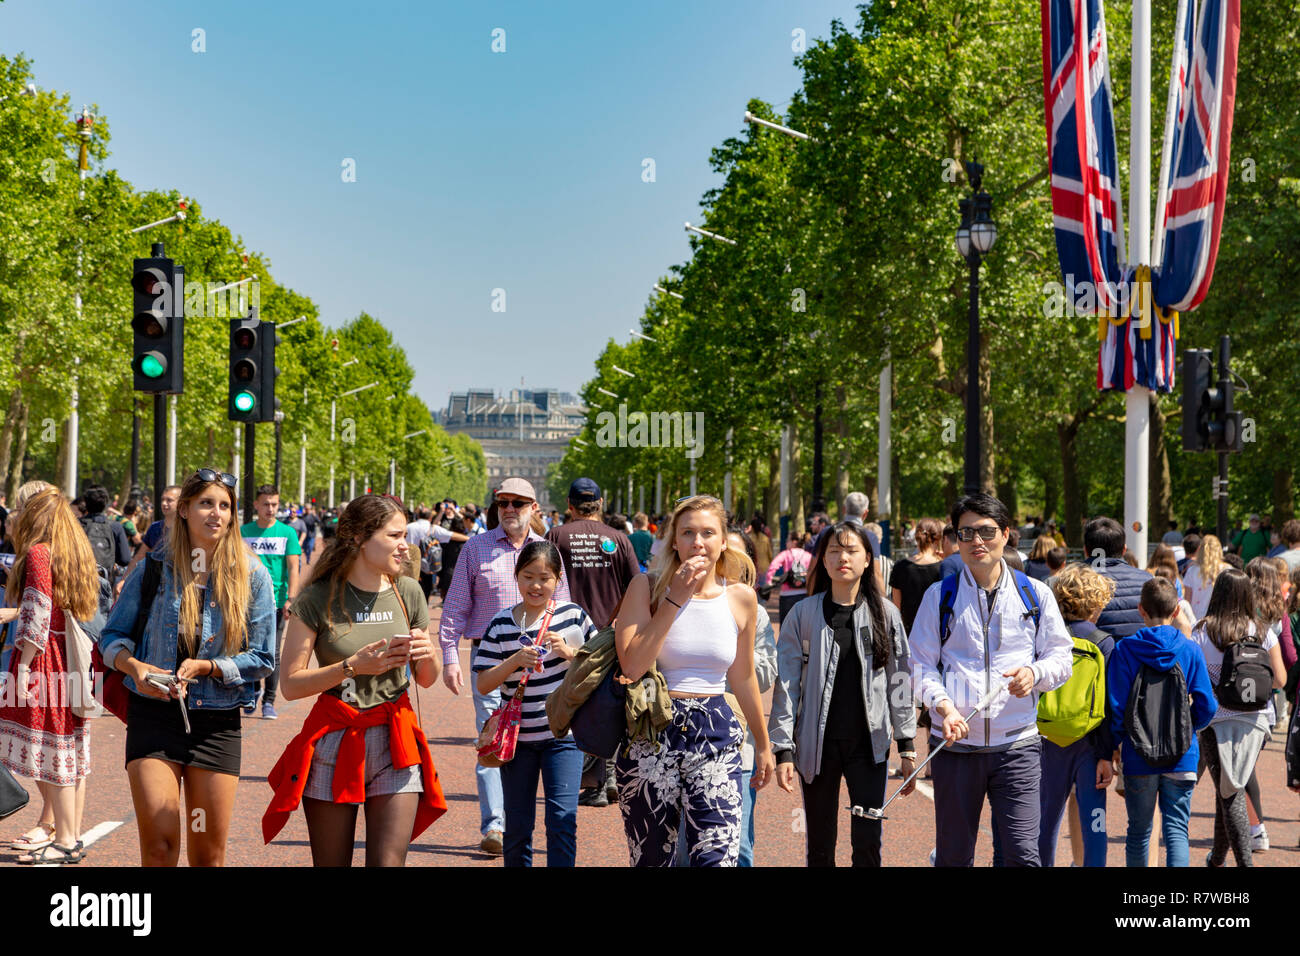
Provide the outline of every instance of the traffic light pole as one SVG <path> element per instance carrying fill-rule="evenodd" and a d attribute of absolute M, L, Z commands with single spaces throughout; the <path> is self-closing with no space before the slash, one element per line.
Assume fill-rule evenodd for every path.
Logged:
<path fill-rule="evenodd" d="M 275 439 L 275 454 L 274 483 L 277 489 L 281 487 L 282 479 L 282 413 L 277 412 L 274 425 Z"/>
<path fill-rule="evenodd" d="M 154 409 L 153 447 L 154 463 L 153 500 L 156 508 L 161 500 L 163 490 L 165 486 L 165 452 L 167 437 L 167 395 L 156 393 L 153 397 Z"/>
<path fill-rule="evenodd" d="M 1217 510 L 1216 534 L 1220 541 L 1226 544 L 1228 529 L 1228 461 L 1229 453 L 1220 451 L 1218 455 L 1218 473 L 1216 490 Z"/>
<path fill-rule="evenodd" d="M 1222 544 L 1227 544 L 1228 522 L 1228 451 L 1218 451 L 1217 506 L 1217 523 L 1216 528 L 1217 536 Z M 1230 360 L 1230 337 L 1224 334 L 1219 341 L 1219 380 L 1218 387 L 1221 395 L 1229 394 L 1231 387 L 1229 364 Z"/>
<path fill-rule="evenodd" d="M 132 442 L 130 464 L 130 477 L 132 492 L 139 486 L 140 431 L 140 416 L 138 400 L 133 392 L 132 397 Z"/>
<path fill-rule="evenodd" d="M 255 424 L 248 421 L 245 425 L 244 438 L 244 454 L 243 467 L 244 473 L 242 477 L 243 497 L 241 522 L 247 522 L 253 520 L 253 506 L 254 458 Z"/>

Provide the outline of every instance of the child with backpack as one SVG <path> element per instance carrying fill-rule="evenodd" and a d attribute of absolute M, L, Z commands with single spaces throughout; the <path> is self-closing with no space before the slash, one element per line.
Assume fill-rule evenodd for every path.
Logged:
<path fill-rule="evenodd" d="M 1219 706 L 1207 729 L 1200 736 L 1204 764 L 1216 786 L 1214 844 L 1205 862 L 1210 866 L 1223 866 L 1230 845 L 1238 866 L 1252 866 L 1252 836 L 1248 817 L 1246 789 L 1259 755 L 1273 725 L 1272 689 L 1282 683 L 1282 658 L 1275 627 L 1269 627 L 1268 621 L 1280 608 L 1280 592 L 1269 602 L 1244 572 L 1228 568 L 1216 579 L 1205 618 L 1194 628 L 1191 640 L 1201 649 Z"/>
<path fill-rule="evenodd" d="M 1053 866 L 1060 824 L 1072 789 L 1076 794 L 1085 867 L 1105 867 L 1107 854 L 1106 813 L 1106 790 L 1112 778 L 1114 742 L 1105 709 L 1105 670 L 1115 645 L 1114 637 L 1097 627 L 1097 620 L 1115 592 L 1114 580 L 1083 565 L 1071 565 L 1053 579 L 1052 589 L 1074 645 L 1072 675 L 1065 685 L 1039 698 L 1038 729 L 1044 738 L 1041 754 L 1039 858 L 1043 867 Z"/>
<path fill-rule="evenodd" d="M 1120 743 L 1128 818 L 1126 858 L 1128 867 L 1145 867 L 1155 807 L 1158 798 L 1161 810 L 1167 867 L 1188 866 L 1188 823 L 1199 755 L 1196 732 L 1207 726 L 1218 708 L 1203 654 L 1171 623 L 1177 611 L 1178 599 L 1174 586 L 1164 578 L 1154 576 L 1142 588 L 1138 608 L 1146 626 L 1118 642 L 1107 665 L 1106 684 L 1111 733 Z"/>

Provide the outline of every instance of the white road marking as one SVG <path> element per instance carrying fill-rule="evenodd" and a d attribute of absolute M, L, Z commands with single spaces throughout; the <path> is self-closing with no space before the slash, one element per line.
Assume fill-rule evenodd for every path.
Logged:
<path fill-rule="evenodd" d="M 89 847 L 93 843 L 106 836 L 114 830 L 123 825 L 123 821 L 107 821 L 97 825 L 89 830 L 84 832 L 82 836 L 82 841 L 85 847 Z"/>
<path fill-rule="evenodd" d="M 916 780 L 916 790 L 932 801 L 934 800 L 934 796 L 933 789 L 931 785 L 922 780 Z"/>

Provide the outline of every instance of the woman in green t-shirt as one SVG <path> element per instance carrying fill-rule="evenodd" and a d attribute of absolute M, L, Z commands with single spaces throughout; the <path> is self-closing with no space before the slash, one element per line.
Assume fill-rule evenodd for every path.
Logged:
<path fill-rule="evenodd" d="M 411 672 L 419 686 L 430 687 L 439 679 L 440 664 L 428 636 L 428 609 L 418 584 L 401 573 L 408 556 L 405 515 L 392 498 L 368 494 L 350 502 L 340 518 L 337 533 L 315 567 L 311 579 L 292 605 L 282 661 L 282 689 L 287 699 L 320 695 L 302 730 L 281 759 L 287 766 L 293 756 L 311 761 L 306 779 L 298 783 L 316 866 L 350 866 L 353 853 L 357 812 L 363 796 L 366 815 L 366 865 L 403 866 L 419 813 L 427 803 L 436 806 L 443 799 L 427 785 L 436 776 L 407 694 Z M 345 733 L 352 728 L 364 731 L 364 748 L 345 744 Z M 314 652 L 318 667 L 308 667 Z"/>

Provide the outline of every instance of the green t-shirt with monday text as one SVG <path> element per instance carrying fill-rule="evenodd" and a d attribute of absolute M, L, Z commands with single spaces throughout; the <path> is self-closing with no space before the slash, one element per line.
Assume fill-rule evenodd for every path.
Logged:
<path fill-rule="evenodd" d="M 330 585 L 329 580 L 318 580 L 302 590 L 294 602 L 290 611 L 316 634 L 314 652 L 320 667 L 328 666 L 348 658 L 370 643 L 408 633 L 406 621 L 409 614 L 410 628 L 427 628 L 429 621 L 428 608 L 419 584 L 411 578 L 399 577 L 395 583 L 401 599 L 391 587 L 377 593 L 358 589 L 346 582 L 339 585 L 335 594 L 333 613 L 327 617 L 325 611 Z M 359 674 L 324 692 L 362 709 L 397 700 L 409 685 L 407 668 L 398 667 L 377 675 Z"/>
<path fill-rule="evenodd" d="M 245 542 L 258 556 L 270 574 L 275 588 L 275 601 L 277 608 L 283 608 L 287 600 L 288 584 L 288 558 L 302 554 L 296 531 L 284 523 L 277 520 L 267 528 L 260 527 L 256 521 L 248 522 L 241 527 L 241 534 Z"/>

